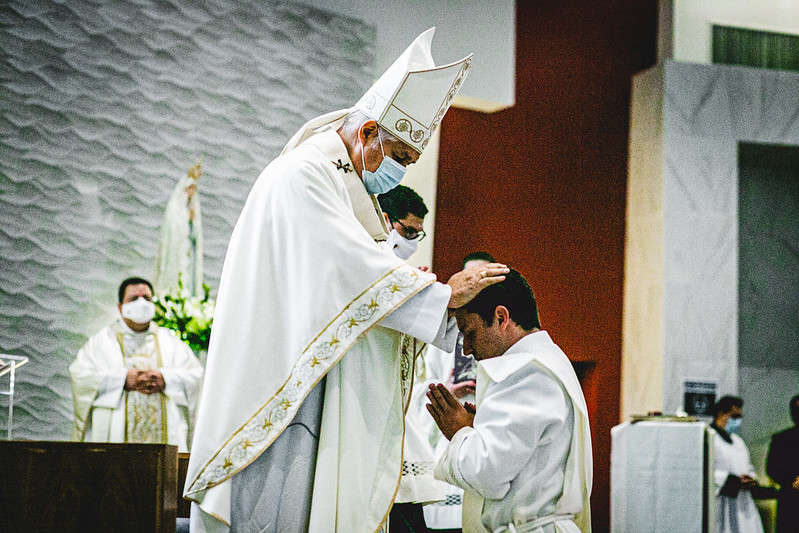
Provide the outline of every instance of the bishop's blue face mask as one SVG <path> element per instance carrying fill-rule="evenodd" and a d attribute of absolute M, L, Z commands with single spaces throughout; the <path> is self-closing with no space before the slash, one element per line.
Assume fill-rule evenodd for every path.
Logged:
<path fill-rule="evenodd" d="M 368 193 L 373 194 L 381 194 L 389 191 L 395 188 L 401 181 L 406 171 L 405 167 L 386 155 L 383 149 L 382 141 L 378 127 L 378 134 L 383 160 L 375 172 L 368 171 L 365 167 L 364 150 L 362 146 L 362 167 L 363 165 L 362 177 L 364 185 Z"/>
<path fill-rule="evenodd" d="M 725 429 L 729 434 L 736 434 L 740 428 L 742 419 L 740 418 L 730 418 L 727 422 Z"/>

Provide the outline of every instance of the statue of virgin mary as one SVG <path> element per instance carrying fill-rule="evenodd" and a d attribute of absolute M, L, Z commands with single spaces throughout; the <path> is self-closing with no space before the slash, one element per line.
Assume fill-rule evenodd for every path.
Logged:
<path fill-rule="evenodd" d="M 203 288 L 203 243 L 200 204 L 196 181 L 202 174 L 201 162 L 189 167 L 187 174 L 177 184 L 167 204 L 159 238 L 159 244 L 153 281 L 157 295 L 162 295 L 177 289 L 180 279 L 183 296 L 202 296 Z"/>

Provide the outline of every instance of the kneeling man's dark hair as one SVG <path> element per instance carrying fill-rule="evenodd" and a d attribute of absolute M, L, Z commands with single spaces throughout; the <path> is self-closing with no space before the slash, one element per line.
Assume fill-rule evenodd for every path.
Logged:
<path fill-rule="evenodd" d="M 471 261 L 486 261 L 491 263 L 496 262 L 495 258 L 488 252 L 484 251 L 476 251 L 468 254 L 463 258 L 462 263 L 462 268 L 465 268 L 466 264 Z"/>
<path fill-rule="evenodd" d="M 123 303 L 125 293 L 128 286 L 133 285 L 146 284 L 154 294 L 154 290 L 152 284 L 148 281 L 142 278 L 136 277 L 132 277 L 124 280 L 121 284 L 118 291 L 118 301 L 120 304 Z"/>
<path fill-rule="evenodd" d="M 511 319 L 525 330 L 530 330 L 541 327 L 536 300 L 533 292 L 526 280 L 518 271 L 511 269 L 504 281 L 490 286 L 484 289 L 470 302 L 463 307 L 466 311 L 478 314 L 487 326 L 493 325 L 495 308 L 501 305 L 507 308 Z"/>

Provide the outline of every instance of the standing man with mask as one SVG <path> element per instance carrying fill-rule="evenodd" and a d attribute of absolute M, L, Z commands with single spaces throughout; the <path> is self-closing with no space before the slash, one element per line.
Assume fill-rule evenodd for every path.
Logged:
<path fill-rule="evenodd" d="M 172 332 L 153 323 L 155 311 L 152 286 L 149 281 L 139 278 L 129 278 L 121 283 L 118 293 L 119 319 L 88 339 L 69 369 L 72 379 L 75 421 L 73 439 L 79 441 L 110 442 L 163 443 L 177 445 L 180 451 L 188 451 L 188 439 L 203 369 L 191 349 Z"/>
<path fill-rule="evenodd" d="M 483 288 L 504 279 L 507 268 L 497 263 L 455 275 L 444 285 L 434 276 L 411 267 L 382 246 L 389 233 L 375 196 L 398 186 L 406 167 L 418 159 L 461 86 L 472 57 L 436 67 L 431 54 L 432 29 L 421 34 L 353 107 L 327 114 L 309 122 L 292 137 L 281 156 L 268 165 L 254 185 L 231 236 L 221 277 L 203 391 L 184 495 L 192 500 L 191 531 L 271 531 L 354 532 L 377 531 L 385 527 L 401 475 L 403 422 L 412 380 L 413 340 L 452 347 L 457 332 L 448 310 L 461 307 Z"/>
<path fill-rule="evenodd" d="M 766 464 L 766 470 L 769 476 L 781 486 L 778 497 L 776 533 L 794 533 L 799 530 L 799 394 L 790 400 L 790 415 L 795 426 L 773 435 L 770 446 Z"/>
<path fill-rule="evenodd" d="M 428 533 L 422 509 L 423 504 L 446 499 L 445 485 L 433 478 L 434 454 L 424 430 L 420 425 L 419 412 L 414 408 L 419 394 L 419 384 L 415 382 L 405 417 L 405 431 L 403 441 L 402 475 L 389 517 L 389 528 L 391 533 Z M 412 189 L 402 185 L 377 196 L 390 231 L 386 244 L 397 257 L 406 260 L 416 251 L 417 244 L 425 235 L 423 227 L 424 219 L 428 211 L 423 199 Z M 413 342 L 414 359 L 412 367 L 414 377 L 424 370 L 424 361 L 421 354 L 426 345 L 420 342 Z M 428 271 L 428 267 L 422 267 L 422 271 Z"/>
<path fill-rule="evenodd" d="M 403 185 L 399 185 L 390 191 L 377 196 L 381 207 L 388 220 L 390 231 L 386 242 L 399 258 L 406 260 L 416 251 L 418 244 L 426 235 L 424 229 L 424 219 L 429 211 L 422 198 L 412 189 Z"/>
<path fill-rule="evenodd" d="M 762 523 L 751 492 L 757 485 L 756 475 L 747 446 L 737 433 L 741 425 L 743 400 L 733 396 L 723 396 L 713 407 L 711 413 L 714 418 L 711 428 L 715 431 L 714 442 L 715 457 L 714 478 L 716 489 L 716 532 L 721 533 L 763 533 Z"/>

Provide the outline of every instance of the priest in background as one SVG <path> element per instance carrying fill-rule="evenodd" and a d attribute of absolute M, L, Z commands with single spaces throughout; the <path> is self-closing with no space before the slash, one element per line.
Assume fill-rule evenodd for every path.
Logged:
<path fill-rule="evenodd" d="M 431 55 L 432 28 L 420 35 L 353 107 L 324 115 L 304 125 L 256 181 L 231 236 L 221 278 L 207 364 L 207 371 L 184 495 L 192 500 L 191 531 L 253 531 L 372 532 L 385 529 L 401 474 L 404 411 L 410 391 L 414 339 L 452 350 L 457 330 L 447 310 L 461 307 L 483 288 L 504 279 L 505 266 L 496 264 L 457 274 L 443 285 L 433 275 L 413 268 L 387 250 L 388 230 L 375 196 L 398 185 L 407 167 L 418 159 L 461 86 L 472 57 L 436 67 Z"/>
<path fill-rule="evenodd" d="M 75 422 L 72 440 L 96 442 L 166 443 L 178 446 L 179 451 L 188 451 L 188 438 L 199 387 L 203 377 L 203 368 L 190 348 L 171 331 L 152 323 L 155 311 L 152 286 L 149 281 L 139 278 L 129 278 L 121 283 L 118 293 L 118 309 L 121 315 L 116 321 L 88 339 L 69 368 L 72 380 Z"/>
<path fill-rule="evenodd" d="M 790 414 L 794 426 L 772 436 L 766 463 L 766 470 L 770 477 L 780 485 L 777 510 L 776 533 L 789 533 L 799 531 L 799 394 L 790 399 Z"/>
<path fill-rule="evenodd" d="M 412 188 L 403 185 L 399 185 L 388 192 L 378 195 L 379 203 L 390 229 L 386 243 L 400 259 L 407 260 L 416 252 L 418 244 L 426 235 L 424 228 L 424 219 L 429 211 L 423 200 Z"/>

